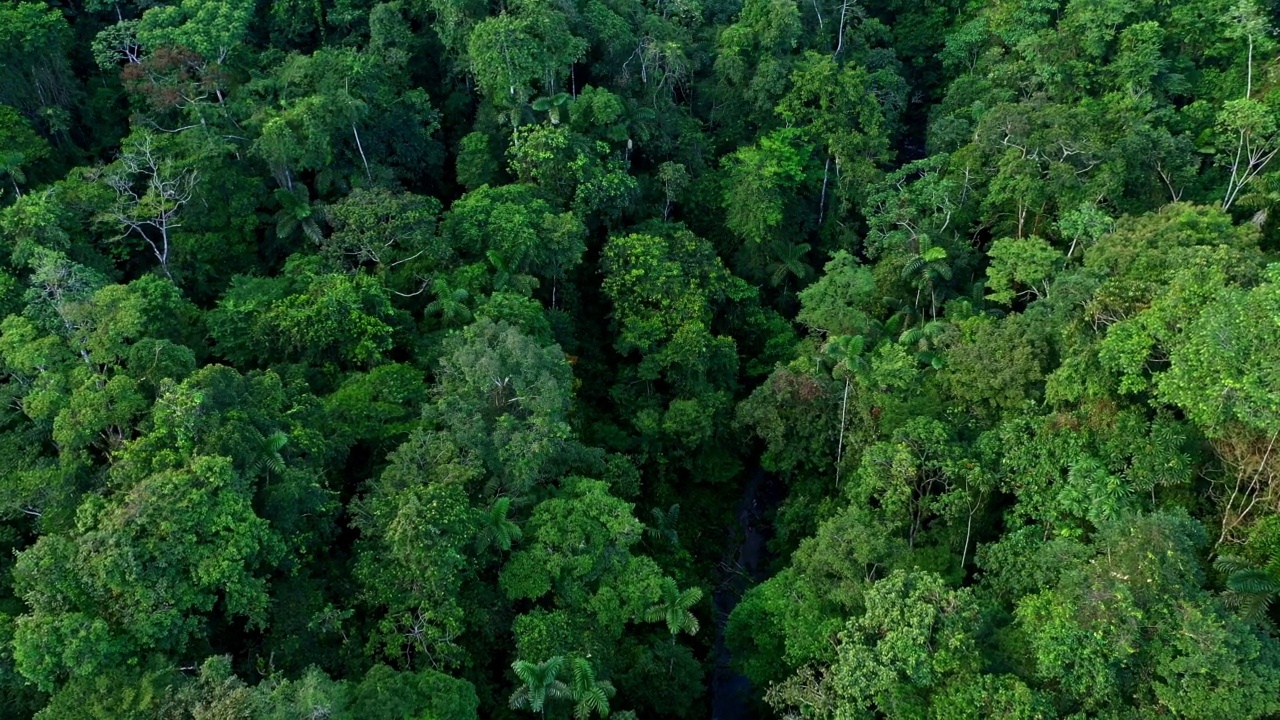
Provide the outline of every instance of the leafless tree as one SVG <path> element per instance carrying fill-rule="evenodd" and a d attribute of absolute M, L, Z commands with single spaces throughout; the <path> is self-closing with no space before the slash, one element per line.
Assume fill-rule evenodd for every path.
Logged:
<path fill-rule="evenodd" d="M 181 169 L 170 159 L 164 157 L 156 147 L 151 134 L 143 134 L 139 140 L 128 145 L 118 161 L 118 169 L 107 176 L 106 181 L 117 194 L 117 200 L 108 213 L 108 219 L 124 229 L 117 239 L 122 239 L 131 235 L 138 235 L 148 244 L 166 276 L 173 280 L 170 268 L 172 232 L 181 226 L 180 219 L 183 208 L 191 199 L 199 176 L 195 169 Z"/>

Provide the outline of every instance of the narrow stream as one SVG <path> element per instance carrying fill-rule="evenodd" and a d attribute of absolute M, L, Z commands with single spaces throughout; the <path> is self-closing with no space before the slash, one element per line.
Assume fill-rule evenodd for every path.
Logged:
<path fill-rule="evenodd" d="M 732 669 L 732 655 L 725 642 L 724 631 L 730 613 L 750 586 L 766 578 L 770 559 L 767 544 L 772 535 L 771 517 L 774 509 L 782 498 L 783 490 L 777 479 L 758 466 L 751 471 L 736 512 L 738 531 L 732 535 L 741 539 L 741 544 L 727 550 L 721 571 L 721 579 L 713 598 L 716 614 L 715 668 L 711 686 L 711 720 L 756 720 L 758 716 L 751 709 L 750 698 L 752 689 L 748 679 Z"/>

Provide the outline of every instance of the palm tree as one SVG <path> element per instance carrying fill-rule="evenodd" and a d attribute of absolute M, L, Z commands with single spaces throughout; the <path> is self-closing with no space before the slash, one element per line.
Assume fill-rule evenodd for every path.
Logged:
<path fill-rule="evenodd" d="M 605 719 L 610 716 L 609 699 L 617 692 L 610 681 L 598 681 L 593 668 L 587 659 L 578 657 L 571 660 L 571 678 L 570 695 L 575 704 L 574 713 L 575 720 L 587 720 L 593 713 L 597 713 Z"/>
<path fill-rule="evenodd" d="M 646 532 L 665 539 L 673 545 L 678 545 L 678 537 L 676 529 L 680 511 L 680 504 L 674 504 L 665 512 L 658 508 L 653 508 L 650 513 L 654 519 L 654 526 L 646 528 Z"/>
<path fill-rule="evenodd" d="M 822 352 L 827 360 L 834 361 L 833 376 L 843 375 L 845 380 L 842 396 L 835 479 L 838 488 L 843 458 L 843 443 L 847 426 L 848 401 L 853 376 L 865 380 L 870 370 L 870 364 L 864 352 L 867 342 L 862 335 L 857 336 L 837 336 L 829 338 L 822 348 Z"/>
<path fill-rule="evenodd" d="M 525 709 L 545 715 L 545 704 L 550 699 L 568 699 L 572 696 L 569 687 L 563 682 L 557 679 L 566 662 L 562 656 L 556 656 L 536 664 L 521 659 L 512 663 L 511 668 L 523 684 L 510 696 L 509 705 L 512 709 Z"/>
<path fill-rule="evenodd" d="M 899 343 L 905 347 L 914 349 L 917 361 L 932 366 L 936 369 L 942 368 L 942 356 L 938 354 L 940 342 L 944 339 L 950 326 L 948 323 L 935 319 L 921 325 L 908 328 L 902 332 L 899 338 Z"/>
<path fill-rule="evenodd" d="M 936 320 L 938 284 L 943 281 L 950 280 L 952 276 L 952 270 L 947 261 L 949 255 L 944 247 L 930 245 L 927 239 L 922 237 L 918 252 L 910 258 L 904 266 L 901 274 L 903 279 L 912 280 L 917 288 L 916 305 L 919 306 L 921 294 L 927 288 L 930 297 L 932 318 Z"/>
<path fill-rule="evenodd" d="M 548 118 L 552 125 L 558 125 L 560 121 L 561 110 L 568 105 L 572 97 L 567 93 L 562 92 L 555 95 L 547 97 L 539 97 L 531 102 L 531 106 L 533 110 L 548 113 Z"/>
<path fill-rule="evenodd" d="M 1264 566 L 1258 567 L 1237 556 L 1225 555 L 1218 557 L 1214 564 L 1217 570 L 1227 573 L 1224 597 L 1228 604 L 1238 608 L 1242 616 L 1249 621 L 1264 625 L 1269 624 L 1268 614 L 1271 604 L 1280 592 L 1280 551 L 1274 551 Z"/>
<path fill-rule="evenodd" d="M 889 316 L 882 324 L 882 331 L 889 335 L 899 334 L 922 321 L 917 308 L 913 303 L 894 297 L 883 297 L 882 301 L 886 307 L 892 310 Z"/>
<path fill-rule="evenodd" d="M 767 267 L 770 277 L 770 283 L 775 287 L 780 285 L 787 279 L 788 275 L 793 275 L 799 280 L 803 280 L 812 272 L 812 268 L 802 261 L 812 247 L 807 244 L 793 244 L 780 240 L 775 240 L 769 244 L 769 248 L 772 258 Z"/>
<path fill-rule="evenodd" d="M 686 632 L 691 635 L 696 635 L 700 627 L 699 622 L 690 610 L 694 606 L 701 600 L 703 594 L 700 588 L 694 587 L 681 592 L 675 581 L 670 578 L 664 578 L 661 589 L 661 596 L 657 603 L 648 609 L 645 614 L 645 620 L 649 622 L 665 622 L 673 640 L 681 632 Z"/>
<path fill-rule="evenodd" d="M 290 189 L 282 188 L 276 189 L 273 194 L 280 206 L 280 210 L 275 215 L 277 237 L 282 240 L 290 240 L 298 231 L 319 245 L 323 240 L 323 234 L 317 220 L 324 215 L 323 207 L 311 202 L 309 190 L 305 185 L 299 184 Z"/>
<path fill-rule="evenodd" d="M 485 253 L 494 271 L 492 279 L 493 291 L 510 290 L 518 293 L 531 294 L 537 286 L 537 279 L 520 271 L 517 263 L 510 261 L 494 250 L 489 250 Z"/>
<path fill-rule="evenodd" d="M 426 307 L 426 314 L 439 314 L 444 325 L 452 327 L 464 325 L 472 320 L 472 314 L 466 303 L 472 297 L 465 288 L 453 287 L 447 279 L 442 277 L 436 277 L 432 283 L 432 291 L 437 298 Z"/>
<path fill-rule="evenodd" d="M 481 550 L 493 545 L 504 551 L 509 551 L 513 543 L 519 541 L 523 535 L 518 525 L 508 518 L 511 501 L 509 497 L 498 497 L 489 509 L 482 512 L 481 524 L 478 533 L 478 541 Z"/>
<path fill-rule="evenodd" d="M 284 472 L 286 465 L 280 452 L 288 441 L 288 437 L 284 432 L 276 431 L 264 438 L 258 455 L 254 460 L 251 467 L 253 471 L 265 474 L 275 473 L 280 474 Z"/>
<path fill-rule="evenodd" d="M 682 631 L 695 636 L 700 628 L 699 622 L 690 609 L 701 600 L 703 594 L 700 588 L 694 587 L 682 592 L 678 588 L 676 582 L 670 578 L 663 578 L 659 600 L 645 612 L 645 620 L 649 622 L 665 622 L 671 635 L 671 642 L 674 647 L 677 635 Z M 674 672 L 674 654 L 672 654 L 668 673 Z"/>
<path fill-rule="evenodd" d="M 821 346 L 822 359 L 829 362 L 834 376 L 862 376 L 870 369 L 865 353 L 867 346 L 866 338 L 861 335 L 834 335 L 828 337 L 827 341 Z"/>

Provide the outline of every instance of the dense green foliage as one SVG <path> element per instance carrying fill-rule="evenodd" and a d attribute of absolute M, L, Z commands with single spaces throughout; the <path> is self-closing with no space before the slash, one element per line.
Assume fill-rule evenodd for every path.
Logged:
<path fill-rule="evenodd" d="M 1280 3 L 1271 0 L 89 0 L 0 0 L 0 718 L 48 720 L 704 718 L 719 710 L 757 718 L 1279 718 L 1280 711 L 1280 290 Z M 723 677 L 730 664 L 752 687 L 744 700 Z"/>

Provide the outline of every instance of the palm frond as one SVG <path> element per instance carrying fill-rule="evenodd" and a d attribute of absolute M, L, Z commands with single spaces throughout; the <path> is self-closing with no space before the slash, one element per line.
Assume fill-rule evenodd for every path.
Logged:
<path fill-rule="evenodd" d="M 597 686 L 590 689 L 579 697 L 573 713 L 578 720 L 587 720 L 593 713 L 597 713 L 602 717 L 608 717 L 609 713 L 608 697 L 603 689 Z"/>
<path fill-rule="evenodd" d="M 683 621 L 681 629 L 690 635 L 697 635 L 700 629 L 700 624 L 697 618 L 691 613 L 685 613 L 682 619 Z"/>
<path fill-rule="evenodd" d="M 572 671 L 574 686 L 577 688 L 584 688 L 589 687 L 594 684 L 595 679 L 594 672 L 589 661 L 583 658 L 575 658 L 572 663 Z"/>
<path fill-rule="evenodd" d="M 532 683 L 537 676 L 538 667 L 530 662 L 523 660 L 517 660 L 510 665 L 513 671 L 520 680 L 525 683 Z"/>
<path fill-rule="evenodd" d="M 1273 595 L 1280 591 L 1280 584 L 1274 576 L 1262 570 L 1254 569 L 1246 569 L 1234 572 L 1229 576 L 1226 583 L 1228 588 L 1237 592 L 1245 594 L 1260 594 Z"/>
<path fill-rule="evenodd" d="M 1267 623 L 1267 618 L 1274 595 L 1236 593 L 1239 599 L 1238 608 L 1241 616 L 1247 621 L 1260 624 Z"/>
<path fill-rule="evenodd" d="M 572 699 L 572 692 L 568 685 L 558 680 L 554 680 L 547 686 L 546 697 L 552 699 Z"/>
<path fill-rule="evenodd" d="M 289 440 L 288 435 L 281 431 L 276 431 L 266 438 L 265 447 L 268 452 L 277 453 L 282 450 Z"/>
<path fill-rule="evenodd" d="M 907 261 L 901 272 L 901 276 L 903 279 L 907 279 L 918 273 L 918 271 L 925 265 L 925 261 L 921 256 L 916 256 Z"/>
<path fill-rule="evenodd" d="M 277 474 L 283 473 L 287 467 L 280 452 L 288 442 L 288 436 L 279 430 L 264 438 L 260 451 L 250 467 L 256 472 L 265 472 Z"/>
<path fill-rule="evenodd" d="M 1215 569 L 1225 573 L 1232 573 L 1252 568 L 1251 564 L 1242 558 L 1232 555 L 1220 555 L 1215 559 L 1214 564 Z"/>
<path fill-rule="evenodd" d="M 700 588 L 694 587 L 681 593 L 676 602 L 676 607 L 682 610 L 688 610 L 697 604 L 703 598 L 703 593 Z"/>
<path fill-rule="evenodd" d="M 324 236 L 322 231 L 318 224 L 309 218 L 304 218 L 299 224 L 305 236 L 313 242 L 320 245 L 324 241 Z"/>
<path fill-rule="evenodd" d="M 509 699 L 509 707 L 514 710 L 524 709 L 528 706 L 530 701 L 528 686 L 522 686 L 513 692 Z"/>
<path fill-rule="evenodd" d="M 938 263 L 947 259 L 948 255 L 945 248 L 938 246 L 932 246 L 922 251 L 919 257 L 926 263 Z"/>

